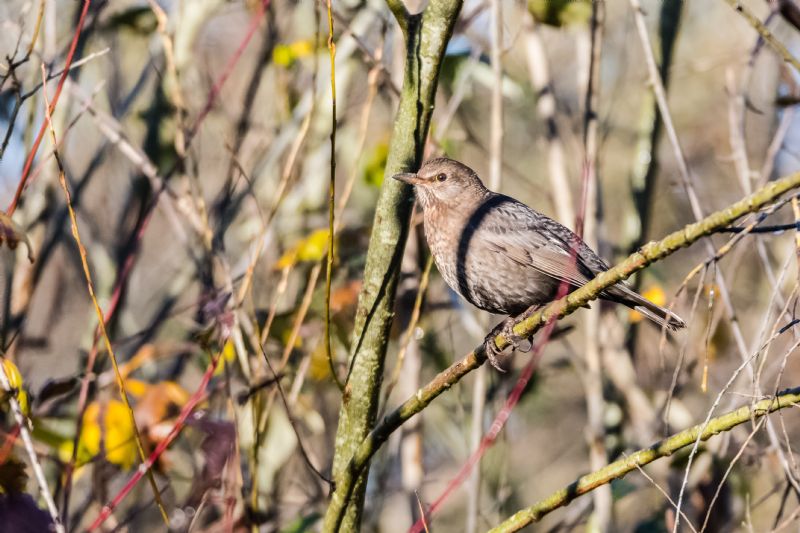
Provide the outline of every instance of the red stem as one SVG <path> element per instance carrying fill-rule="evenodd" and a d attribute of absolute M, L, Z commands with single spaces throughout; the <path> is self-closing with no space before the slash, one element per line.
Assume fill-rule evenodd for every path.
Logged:
<path fill-rule="evenodd" d="M 153 465 L 174 440 L 183 428 L 187 419 L 199 402 L 204 399 L 207 387 L 220 359 L 221 351 L 213 358 L 205 372 L 198 388 L 183 408 L 178 418 L 167 437 L 161 441 L 145 462 L 141 465 L 124 486 L 114 497 L 110 503 L 103 507 L 102 511 L 86 531 L 91 532 L 97 529 L 108 517 Z"/>
<path fill-rule="evenodd" d="M 84 0 L 83 6 L 73 38 L 66 59 L 65 65 L 60 77 L 56 90 L 50 104 L 47 115 L 52 116 L 64 84 L 69 74 L 71 65 L 73 61 L 74 56 L 91 0 Z M 36 138 L 26 160 L 20 181 L 16 190 L 14 197 L 8 207 L 6 214 L 10 216 L 14 213 L 24 190 L 27 184 L 32 164 L 46 130 L 47 120 L 43 120 Z"/>

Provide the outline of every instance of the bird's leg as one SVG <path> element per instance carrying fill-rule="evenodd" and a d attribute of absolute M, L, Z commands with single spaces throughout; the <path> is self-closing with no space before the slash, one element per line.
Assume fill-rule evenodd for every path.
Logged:
<path fill-rule="evenodd" d="M 513 322 L 512 317 L 508 317 L 507 319 L 495 326 L 491 332 L 485 337 L 484 344 L 484 349 L 488 360 L 492 366 L 502 373 L 507 371 L 501 366 L 500 357 L 505 350 L 500 348 L 496 345 L 495 338 L 496 336 L 502 334 L 505 338 L 504 328 L 510 320 L 513 328 Z"/>
<path fill-rule="evenodd" d="M 513 329 L 516 320 L 515 317 L 508 317 L 496 326 L 486 337 L 484 341 L 484 347 L 488 360 L 493 367 L 502 372 L 506 371 L 501 364 L 500 357 L 505 350 L 498 347 L 495 342 L 495 338 L 501 334 L 508 342 L 512 349 L 516 349 L 520 343 L 527 339 L 514 334 Z"/>

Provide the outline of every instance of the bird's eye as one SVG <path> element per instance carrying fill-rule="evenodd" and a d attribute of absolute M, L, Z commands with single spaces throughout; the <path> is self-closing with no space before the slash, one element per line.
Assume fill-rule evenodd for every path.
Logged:
<path fill-rule="evenodd" d="M 439 173 L 436 177 L 437 181 L 442 182 L 443 182 L 447 179 L 447 175 L 444 173 Z"/>

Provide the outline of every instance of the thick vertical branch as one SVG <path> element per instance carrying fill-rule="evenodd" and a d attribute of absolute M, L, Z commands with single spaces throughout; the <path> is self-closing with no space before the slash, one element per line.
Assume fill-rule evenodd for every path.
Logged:
<path fill-rule="evenodd" d="M 333 472 L 337 485 L 325 518 L 324 531 L 355 531 L 359 526 L 363 507 L 367 468 L 352 483 L 341 485 L 339 481 L 359 445 L 374 427 L 381 383 L 403 247 L 407 236 L 412 203 L 411 187 L 388 178 L 396 173 L 416 170 L 420 164 L 432 113 L 441 61 L 462 4 L 461 0 L 443 0 L 430 3 L 421 14 L 407 15 L 396 1 L 390 3 L 403 31 L 406 45 L 406 56 L 404 80 L 385 171 L 385 179 L 377 206 L 367 257 L 362 290 L 355 321 L 350 371 L 344 393 L 336 439 Z"/>

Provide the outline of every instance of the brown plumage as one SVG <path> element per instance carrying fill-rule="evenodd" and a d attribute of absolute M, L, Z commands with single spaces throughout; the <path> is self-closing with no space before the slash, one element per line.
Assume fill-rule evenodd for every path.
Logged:
<path fill-rule="evenodd" d="M 553 300 L 562 281 L 568 283 L 568 290 L 573 290 L 584 284 L 609 267 L 586 243 L 566 227 L 510 197 L 487 190 L 474 170 L 461 163 L 447 158 L 427 160 L 416 174 L 397 174 L 394 178 L 413 185 L 424 214 L 425 235 L 437 266 L 447 284 L 464 298 L 477 307 L 496 314 L 519 315 L 532 306 L 541 306 Z M 629 306 L 661 326 L 674 330 L 685 327 L 685 323 L 680 317 L 640 296 L 623 281 L 603 291 L 600 298 Z M 487 345 L 487 352 L 492 363 L 497 367 L 496 348 L 492 339 Z"/>

